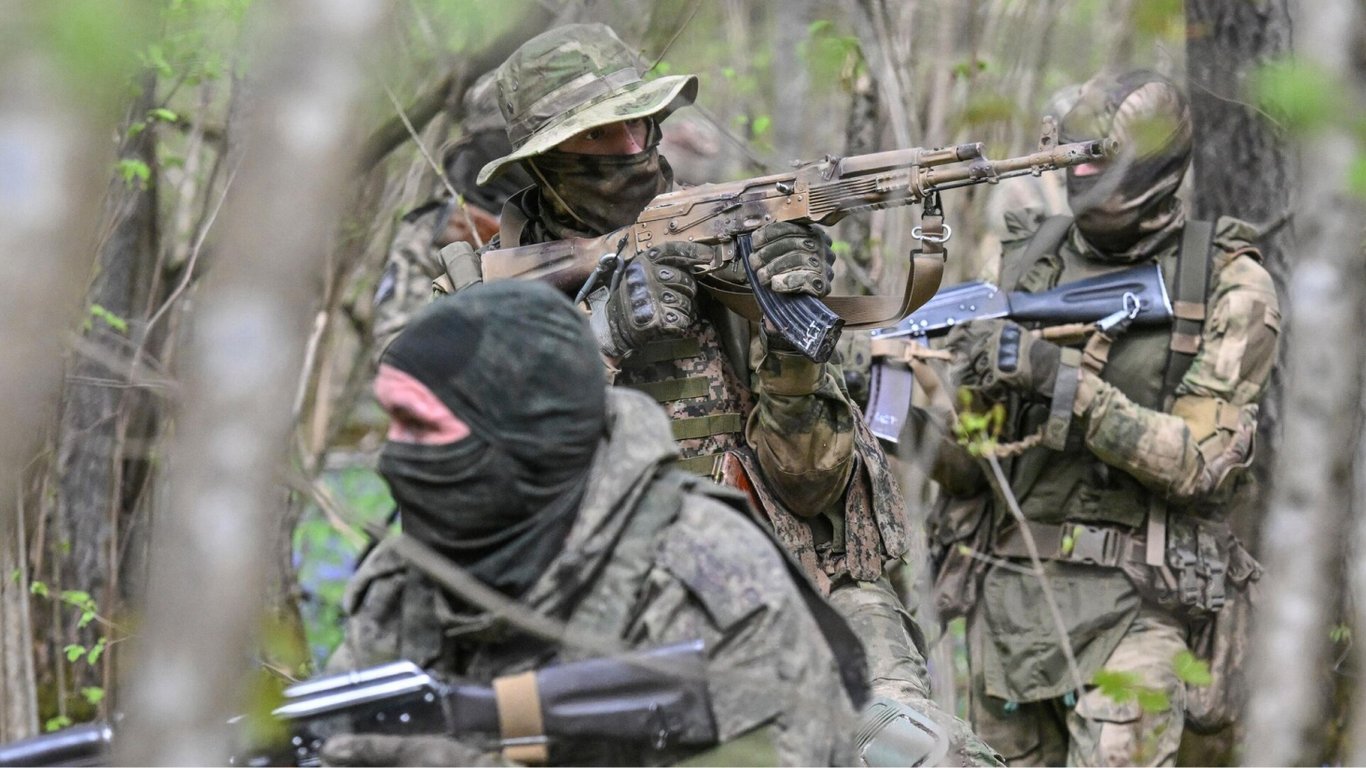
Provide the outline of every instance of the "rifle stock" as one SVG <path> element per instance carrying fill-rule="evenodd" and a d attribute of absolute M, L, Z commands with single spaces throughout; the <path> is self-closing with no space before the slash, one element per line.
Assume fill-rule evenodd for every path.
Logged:
<path fill-rule="evenodd" d="M 1002 318 L 1051 326 L 1069 324 L 1093 324 L 1106 331 L 1115 324 L 1158 325 L 1171 322 L 1174 313 L 1161 268 L 1154 262 L 1073 282 L 1037 293 L 1005 292 L 988 281 L 973 281 L 946 288 L 895 326 L 871 332 L 875 342 L 896 340 L 919 341 L 948 333 L 955 325 L 978 319 Z M 870 380 L 870 395 L 865 417 L 872 432 L 885 441 L 897 443 L 906 418 L 914 383 L 909 369 L 882 359 L 874 359 Z"/>
<path fill-rule="evenodd" d="M 494 746 L 542 748 L 557 740 L 613 740 L 641 744 L 657 750 L 679 746 L 702 747 L 714 744 L 718 738 L 705 680 L 703 643 L 699 640 L 618 656 L 565 663 L 539 669 L 521 695 L 536 696 L 542 716 L 543 733 L 530 736 L 501 734 L 499 685 L 443 684 L 411 662 L 402 661 L 303 682 L 285 689 L 285 702 L 271 713 L 284 728 L 285 738 L 260 741 L 247 735 L 251 730 L 244 717 L 233 718 L 235 753 L 227 762 L 232 765 L 319 765 L 319 751 L 327 738 L 341 733 L 436 734 L 478 738 Z M 114 733 L 107 724 L 94 723 L 0 746 L 0 766 L 105 765 Z"/>
<path fill-rule="evenodd" d="M 629 260 L 658 242 L 681 240 L 718 246 L 713 262 L 696 268 L 699 276 L 715 272 L 739 256 L 741 236 L 778 221 L 829 225 L 852 213 L 921 202 L 943 190 L 1064 168 L 1114 155 L 1117 145 L 1111 138 L 1058 145 L 1056 129 L 1048 118 L 1038 152 L 997 161 L 985 159 L 980 142 L 935 149 L 909 148 L 840 158 L 831 156 L 784 173 L 719 184 L 706 184 L 659 195 L 649 203 L 633 224 L 603 237 L 503 248 L 482 255 L 483 279 L 544 279 L 571 294 L 593 274 L 603 256 L 618 253 Z M 804 295 L 775 296 L 764 286 L 727 287 L 714 281 L 703 284 L 729 307 L 752 320 L 763 316 L 779 335 L 814 361 L 823 362 L 832 350 L 841 326 L 853 329 L 877 328 L 896 322 L 933 295 L 942 273 L 942 259 L 914 259 L 901 296 L 835 296 L 819 299 Z"/>

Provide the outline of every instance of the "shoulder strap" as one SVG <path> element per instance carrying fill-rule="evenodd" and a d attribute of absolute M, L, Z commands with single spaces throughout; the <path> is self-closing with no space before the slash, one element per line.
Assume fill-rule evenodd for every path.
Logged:
<path fill-rule="evenodd" d="M 1019 282 L 1027 271 L 1040 260 L 1056 252 L 1071 226 L 1074 217 L 1066 214 L 1058 214 L 1047 218 L 1030 237 L 1028 243 L 1018 258 L 1012 258 L 1002 265 L 1000 287 L 1004 290 L 1017 290 Z"/>
<path fill-rule="evenodd" d="M 1185 224 L 1178 260 L 1173 306 L 1174 319 L 1162 391 L 1162 402 L 1169 405 L 1177 387 L 1188 370 L 1200 346 L 1209 281 L 1210 253 L 1214 229 L 1213 222 L 1190 220 Z"/>

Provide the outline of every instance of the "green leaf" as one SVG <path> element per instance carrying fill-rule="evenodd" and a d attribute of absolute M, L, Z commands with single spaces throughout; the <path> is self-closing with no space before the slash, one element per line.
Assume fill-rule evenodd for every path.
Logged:
<path fill-rule="evenodd" d="M 1134 700 L 1137 695 L 1138 680 L 1136 675 L 1130 672 L 1105 669 L 1099 669 L 1093 677 L 1092 682 L 1101 692 L 1105 696 L 1118 703 L 1122 703 Z"/>
<path fill-rule="evenodd" d="M 33 581 L 30 585 L 30 592 L 34 595 L 45 598 L 49 598 L 49 588 L 43 581 Z"/>
<path fill-rule="evenodd" d="M 172 123 L 176 122 L 179 118 L 178 114 L 170 109 L 162 108 L 154 108 L 148 111 L 147 116 L 151 119 L 159 120 L 165 122 Z"/>
<path fill-rule="evenodd" d="M 54 732 L 73 724 L 71 718 L 65 715 L 59 715 L 45 721 L 44 726 L 44 731 L 48 733 Z"/>
<path fill-rule="evenodd" d="M 64 652 L 66 657 L 69 662 L 74 662 L 83 655 L 87 653 L 87 649 L 83 646 L 78 644 L 69 644 L 64 647 Z"/>
<path fill-rule="evenodd" d="M 12 571 L 10 575 L 10 580 L 15 583 L 18 583 L 21 579 L 23 574 L 21 569 L 15 567 Z"/>
<path fill-rule="evenodd" d="M 90 622 L 95 618 L 95 614 L 92 610 L 87 610 L 82 613 L 77 624 L 77 628 L 83 628 L 90 624 Z"/>
<path fill-rule="evenodd" d="M 140 160 L 131 158 L 124 158 L 119 160 L 117 167 L 118 173 L 127 186 L 134 186 L 141 190 L 145 187 L 151 176 L 151 169 L 146 163 Z"/>
<path fill-rule="evenodd" d="M 1263 108 L 1282 119 L 1292 131 L 1306 131 L 1328 123 L 1338 117 L 1341 104 L 1340 96 L 1341 90 L 1331 74 L 1301 62 L 1288 59 L 1267 64 L 1254 74 L 1251 80 L 1251 91 L 1254 98 Z"/>
<path fill-rule="evenodd" d="M 760 115 L 753 119 L 752 128 L 752 133 L 757 138 L 762 136 L 768 131 L 771 126 L 772 121 L 770 115 Z"/>
<path fill-rule="evenodd" d="M 1159 713 L 1169 711 L 1171 707 L 1170 700 L 1164 691 L 1157 689 L 1140 686 L 1136 692 L 1138 702 L 1143 711 L 1149 713 Z"/>
<path fill-rule="evenodd" d="M 91 706 L 98 706 L 105 696 L 105 690 L 101 687 L 95 687 L 84 687 L 80 689 L 80 693 Z"/>
<path fill-rule="evenodd" d="M 1351 627 L 1345 624 L 1337 624 L 1332 627 L 1329 632 L 1329 639 L 1334 643 L 1342 643 L 1349 642 L 1352 638 L 1352 631 Z"/>
<path fill-rule="evenodd" d="M 102 320 L 107 326 L 120 333 L 126 334 L 128 330 L 128 326 L 127 321 L 119 317 L 98 304 L 93 304 L 88 312 L 92 318 Z"/>
<path fill-rule="evenodd" d="M 93 666 L 97 663 L 107 646 L 107 638 L 101 637 L 95 645 L 89 651 L 87 655 L 87 663 Z"/>
<path fill-rule="evenodd" d="M 1189 685 L 1206 686 L 1212 683 L 1212 677 L 1207 663 L 1188 650 L 1183 650 L 1176 655 L 1173 664 L 1175 673 L 1180 680 Z"/>

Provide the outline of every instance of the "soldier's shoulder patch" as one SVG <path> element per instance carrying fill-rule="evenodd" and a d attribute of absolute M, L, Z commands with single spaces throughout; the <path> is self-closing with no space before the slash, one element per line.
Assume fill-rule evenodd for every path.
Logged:
<path fill-rule="evenodd" d="M 661 539 L 658 564 L 685 585 L 722 630 L 734 625 L 770 603 L 782 599 L 776 593 L 780 585 L 788 582 L 784 563 L 766 536 L 736 511 L 705 495 L 691 493 L 686 496 L 680 517 Z"/>
<path fill-rule="evenodd" d="M 398 265 L 391 261 L 386 266 L 378 283 L 373 301 L 373 305 L 379 305 L 394 297 L 397 283 L 397 279 Z"/>

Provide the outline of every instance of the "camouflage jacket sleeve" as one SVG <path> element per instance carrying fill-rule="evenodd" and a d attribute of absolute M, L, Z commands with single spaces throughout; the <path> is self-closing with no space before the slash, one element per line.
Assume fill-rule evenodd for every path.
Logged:
<path fill-rule="evenodd" d="M 735 764 L 764 765 L 851 765 L 849 750 L 853 711 L 838 675 L 832 652 L 803 601 L 793 576 L 775 546 L 758 528 L 735 511 L 700 493 L 687 495 L 678 518 L 659 535 L 655 562 L 639 592 L 644 596 L 626 639 L 634 648 L 702 638 L 708 653 L 708 687 L 721 742 L 742 739 L 746 751 Z"/>
<path fill-rule="evenodd" d="M 1226 217 L 1217 223 L 1215 261 L 1200 346 L 1190 367 L 1177 388 L 1171 414 L 1137 406 L 1114 387 L 1083 371 L 1073 412 L 1084 419 L 1087 447 L 1106 463 L 1124 470 L 1148 487 L 1176 500 L 1195 501 L 1217 490 L 1231 469 L 1250 461 L 1252 437 L 1255 432 L 1257 405 L 1277 356 L 1280 314 L 1272 279 L 1253 256 L 1243 251 L 1252 234 L 1247 224 Z"/>
<path fill-rule="evenodd" d="M 388 253 L 385 266 L 374 297 L 373 348 L 376 358 L 405 326 L 412 314 L 427 304 L 432 295 L 432 281 L 443 272 L 439 249 L 434 243 L 436 221 L 445 208 L 444 204 L 434 201 L 404 217 L 400 222 Z"/>
<path fill-rule="evenodd" d="M 763 471 L 777 497 L 795 514 L 805 518 L 837 507 L 851 476 L 855 449 L 854 422 L 856 411 L 844 386 L 841 370 L 833 363 L 815 364 L 796 351 L 771 350 L 760 337 L 754 343 L 758 359 L 755 376 L 756 403 L 746 426 L 746 440 L 755 449 Z"/>

